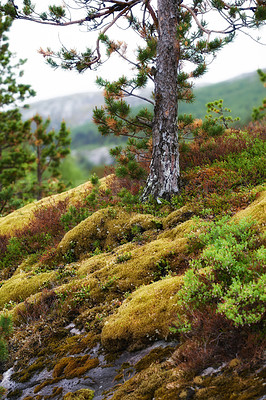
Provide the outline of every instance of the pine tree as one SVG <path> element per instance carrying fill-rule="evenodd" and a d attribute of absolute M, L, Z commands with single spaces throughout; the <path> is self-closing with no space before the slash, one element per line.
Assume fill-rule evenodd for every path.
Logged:
<path fill-rule="evenodd" d="M 59 191 L 63 188 L 58 179 L 60 175 L 59 167 L 61 162 L 70 152 L 69 148 L 71 141 L 70 137 L 69 139 L 70 131 L 67 129 L 64 120 L 61 124 L 60 130 L 57 132 L 54 130 L 49 130 L 50 119 L 49 118 L 44 121 L 40 115 L 36 114 L 32 119 L 32 125 L 36 128 L 32 131 L 29 143 L 33 149 L 35 156 L 35 165 L 34 169 L 36 172 L 36 178 L 32 190 L 33 194 L 37 197 L 38 201 L 51 190 L 52 192 Z"/>
<path fill-rule="evenodd" d="M 18 73 L 20 66 L 25 63 L 21 59 L 17 64 L 12 64 L 12 54 L 9 50 L 8 38 L 6 34 L 11 26 L 13 19 L 9 16 L 5 16 L 0 10 L 0 214 L 4 212 L 5 208 L 9 210 L 16 206 L 16 198 L 14 198 L 14 184 L 21 178 L 25 176 L 29 163 L 32 162 L 32 157 L 25 145 L 30 136 L 30 121 L 23 122 L 19 111 L 15 104 L 19 101 L 23 101 L 34 94 L 29 85 L 24 85 L 17 82 L 18 75 L 22 77 L 22 72 Z M 14 105 L 16 108 L 9 108 Z"/>
<path fill-rule="evenodd" d="M 152 37 L 156 39 L 156 52 L 154 58 L 154 68 L 143 70 L 141 62 L 131 62 L 139 71 L 140 86 L 136 83 L 135 88 L 144 86 L 147 75 L 154 83 L 154 115 L 152 123 L 152 158 L 150 166 L 150 171 L 143 194 L 143 200 L 147 200 L 151 196 L 158 200 L 162 198 L 169 199 L 180 192 L 180 183 L 177 118 L 178 113 L 179 79 L 183 61 L 197 60 L 204 53 L 204 49 L 211 50 L 212 46 L 219 47 L 231 40 L 239 29 L 260 26 L 266 18 L 266 8 L 265 3 L 254 0 L 234 0 L 227 2 L 220 0 L 213 0 L 209 2 L 202 0 L 134 0 L 122 0 L 118 1 L 110 0 L 74 0 L 65 6 L 50 6 L 46 12 L 39 12 L 30 0 L 23 0 L 24 6 L 19 9 L 16 0 L 9 0 L 0 7 L 5 12 L 15 18 L 35 21 L 39 23 L 61 26 L 74 25 L 84 25 L 90 31 L 102 29 L 93 49 L 87 48 L 84 52 L 80 53 L 75 49 L 68 50 L 65 46 L 57 54 L 50 49 L 39 51 L 54 68 L 60 66 L 65 69 L 75 69 L 80 72 L 99 66 L 102 60 L 101 44 L 106 41 L 106 34 L 118 21 L 122 25 L 123 21 L 127 21 L 127 27 L 135 29 L 135 24 L 139 25 L 139 34 L 145 38 L 148 31 L 152 32 Z M 191 34 L 191 38 L 200 35 L 195 44 L 195 48 L 188 52 L 186 57 L 183 48 L 190 45 L 190 41 L 184 41 L 185 37 L 178 34 L 187 28 Z M 73 19 L 70 11 L 78 11 L 78 19 Z M 183 75 L 184 84 L 190 76 Z M 217 39 L 209 40 L 213 34 L 217 35 Z M 128 58 L 122 50 L 121 57 Z M 134 84 L 130 93 L 134 93 Z M 185 18 L 191 20 L 186 23 Z"/>

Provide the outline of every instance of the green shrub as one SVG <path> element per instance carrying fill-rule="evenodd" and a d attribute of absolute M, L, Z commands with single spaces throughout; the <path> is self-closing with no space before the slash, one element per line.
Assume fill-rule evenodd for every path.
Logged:
<path fill-rule="evenodd" d="M 266 252 L 254 228 L 254 222 L 244 219 L 237 223 L 231 223 L 226 216 L 217 222 L 205 223 L 203 233 L 190 235 L 190 241 L 193 248 L 203 249 L 198 258 L 190 262 L 190 268 L 185 274 L 183 287 L 179 294 L 179 302 L 187 313 L 187 315 L 191 315 L 191 309 L 200 310 L 213 305 L 217 312 L 222 314 L 236 326 L 241 326 L 260 322 L 266 310 L 265 304 L 266 296 L 263 289 L 266 276 L 262 274 L 266 259 Z M 179 323 L 179 331 L 191 330 L 191 321 L 186 320 Z"/>
<path fill-rule="evenodd" d="M 11 317 L 9 316 L 1 315 L 0 318 L 0 362 L 2 359 L 2 361 L 6 360 L 8 355 L 7 344 L 6 340 L 11 333 L 12 331 L 12 324 Z"/>

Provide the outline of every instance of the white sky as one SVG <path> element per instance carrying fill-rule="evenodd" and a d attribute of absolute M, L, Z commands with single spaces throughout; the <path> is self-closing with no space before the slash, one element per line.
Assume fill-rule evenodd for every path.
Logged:
<path fill-rule="evenodd" d="M 41 47 L 45 49 L 50 46 L 53 50 L 60 49 L 60 41 L 69 48 L 81 49 L 94 44 L 92 33 L 82 32 L 79 27 L 75 27 L 68 28 L 64 27 L 58 28 L 19 20 L 14 22 L 9 35 L 10 50 L 16 53 L 19 58 L 28 58 L 27 63 L 23 65 L 24 75 L 21 83 L 30 84 L 38 95 L 30 101 L 36 101 L 74 93 L 85 92 L 91 92 L 99 89 L 94 83 L 97 75 L 112 80 L 122 75 L 128 73 L 128 65 L 123 63 L 120 59 L 113 57 L 100 68 L 97 72 L 89 70 L 82 74 L 73 71 L 53 70 L 50 66 L 46 65 L 44 59 L 37 51 Z M 235 42 L 228 45 L 220 51 L 216 59 L 209 67 L 209 71 L 201 78 L 197 82 L 198 84 L 209 83 L 213 83 L 233 78 L 241 74 L 254 71 L 259 68 L 264 69 L 266 66 L 266 46 L 260 45 L 244 34 L 239 34 Z M 133 43 L 133 48 L 136 40 L 127 32 L 120 30 L 116 39 L 127 41 L 129 45 Z M 254 33 L 253 37 L 260 36 L 262 41 L 266 44 L 266 27 Z"/>

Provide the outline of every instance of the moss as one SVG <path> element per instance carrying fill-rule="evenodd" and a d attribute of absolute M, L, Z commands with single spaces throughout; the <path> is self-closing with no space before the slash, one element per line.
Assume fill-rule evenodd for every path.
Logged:
<path fill-rule="evenodd" d="M 20 302 L 24 300 L 31 295 L 39 291 L 42 286 L 47 282 L 53 280 L 55 272 L 43 273 L 36 275 L 32 275 L 29 273 L 25 273 L 21 272 L 20 274 L 12 276 L 10 279 L 6 280 L 0 288 L 0 309 L 7 303 L 11 301 L 14 302 Z"/>
<path fill-rule="evenodd" d="M 152 215 L 132 214 L 126 212 L 120 209 L 104 209 L 96 212 L 67 233 L 59 244 L 58 249 L 58 256 L 59 260 L 68 260 L 71 256 L 73 261 L 80 259 L 84 254 L 92 252 L 99 247 L 103 250 L 109 250 L 121 244 L 131 240 L 134 236 L 134 227 L 138 227 L 143 231 L 151 229 L 157 229 L 158 222 Z"/>
<path fill-rule="evenodd" d="M 188 220 L 192 217 L 194 213 L 192 208 L 190 205 L 186 205 L 171 213 L 166 217 L 163 220 L 163 228 L 166 229 L 172 228 Z"/>
<path fill-rule="evenodd" d="M 162 338 L 166 339 L 170 334 L 169 327 L 171 321 L 178 311 L 176 300 L 176 294 L 181 286 L 182 282 L 182 277 L 178 276 L 169 278 L 159 281 L 147 286 L 141 287 L 132 294 L 131 298 L 124 302 L 117 312 L 106 320 L 101 337 L 102 343 L 104 347 L 111 351 L 121 350 L 129 345 L 131 349 L 143 346 L 146 343 L 157 338 Z"/>
<path fill-rule="evenodd" d="M 45 367 L 45 359 L 44 357 L 40 357 L 35 361 L 31 364 L 31 365 L 24 369 L 14 373 L 12 376 L 12 378 L 14 381 L 23 383 L 26 382 L 31 379 L 31 378 L 35 373 L 37 371 L 43 370 Z"/>
<path fill-rule="evenodd" d="M 245 379 L 237 374 L 235 373 L 224 373 L 218 376 L 214 376 L 204 380 L 202 384 L 202 387 L 197 390 L 195 394 L 195 399 L 200 400 L 204 400 L 207 398 L 211 400 L 251 400 L 260 398 L 265 392 L 265 388 L 263 382 L 263 380 L 253 376 Z"/>
<path fill-rule="evenodd" d="M 232 221 L 238 221 L 241 219 L 246 218 L 250 218 L 258 223 L 262 230 L 264 228 L 266 221 L 266 191 L 264 191 L 258 194 L 258 198 L 246 208 L 245 209 L 238 212 L 232 219 Z"/>
<path fill-rule="evenodd" d="M 54 379 L 48 379 L 42 382 L 34 388 L 34 392 L 35 394 L 42 390 L 45 387 L 56 383 L 60 381 L 59 377 Z"/>
<path fill-rule="evenodd" d="M 168 347 L 158 347 L 154 349 L 151 351 L 134 365 L 136 372 L 139 372 L 149 367 L 152 363 L 156 363 L 164 361 L 173 353 L 174 348 L 170 346 L 166 346 Z"/>
<path fill-rule="evenodd" d="M 22 390 L 20 389 L 15 389 L 14 391 L 8 392 L 7 396 L 8 400 L 10 397 L 10 399 L 15 398 L 17 399 L 20 398 L 21 394 L 22 394 Z"/>
<path fill-rule="evenodd" d="M 188 220 L 188 221 L 178 224 L 176 227 L 169 230 L 167 230 L 158 236 L 158 239 L 163 238 L 168 238 L 173 240 L 179 238 L 185 237 L 191 230 L 194 223 L 192 220 Z"/>
<path fill-rule="evenodd" d="M 94 397 L 94 391 L 87 389 L 80 389 L 73 393 L 67 393 L 63 398 L 63 400 L 92 400 Z"/>
<path fill-rule="evenodd" d="M 35 211 L 48 205 L 54 204 L 55 206 L 59 202 L 67 199 L 70 205 L 74 205 L 78 202 L 82 201 L 88 194 L 91 190 L 93 186 L 89 181 L 74 188 L 64 192 L 47 197 L 29 204 L 15 211 L 4 217 L 0 217 L 0 235 L 6 234 L 10 235 L 19 229 L 26 227 L 32 218 Z M 100 187 L 107 190 L 107 185 L 108 181 L 112 179 L 112 176 L 105 178 L 100 179 Z"/>
<path fill-rule="evenodd" d="M 63 341 L 59 341 L 59 345 L 58 346 L 55 350 L 57 355 L 60 356 L 71 354 L 71 355 L 78 354 L 86 350 L 86 349 L 90 349 L 94 347 L 98 341 L 99 340 L 96 335 L 95 335 L 91 332 L 89 332 L 89 333 L 83 336 L 84 335 L 77 335 L 67 338 Z"/>
<path fill-rule="evenodd" d="M 168 372 L 164 370 L 160 364 L 152 364 L 150 367 L 142 371 L 127 381 L 123 385 L 119 385 L 117 389 L 114 393 L 110 400 L 151 400 L 155 398 L 154 395 L 156 391 L 163 383 L 168 373 Z"/>
<path fill-rule="evenodd" d="M 70 379 L 75 377 L 79 377 L 85 373 L 90 369 L 95 368 L 99 365 L 99 361 L 97 358 L 91 359 L 89 355 L 74 357 L 65 357 L 60 360 L 55 366 L 53 370 L 53 377 L 55 378 L 60 377 L 64 377 Z"/>
<path fill-rule="evenodd" d="M 156 240 L 141 246 L 130 249 L 131 257 L 132 258 L 122 263 L 116 263 L 117 256 L 121 251 L 120 247 L 116 252 L 116 254 L 102 255 L 82 261 L 78 270 L 78 275 L 82 276 L 89 275 L 90 286 L 91 290 L 91 295 L 94 300 L 98 299 L 101 294 L 101 288 L 108 287 L 111 281 L 110 291 L 117 293 L 132 292 L 135 288 L 144 284 L 148 284 L 154 280 L 158 275 L 158 268 L 157 264 L 160 260 L 169 258 L 174 253 L 182 253 L 186 248 L 187 240 L 183 238 L 182 239 L 170 240 L 165 238 Z M 123 247 L 122 252 L 126 249 Z M 178 269 L 177 265 L 174 269 Z"/>

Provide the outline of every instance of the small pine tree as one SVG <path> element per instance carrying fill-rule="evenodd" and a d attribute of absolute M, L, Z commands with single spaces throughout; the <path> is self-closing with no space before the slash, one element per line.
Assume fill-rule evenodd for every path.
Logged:
<path fill-rule="evenodd" d="M 30 85 L 17 84 L 17 78 L 23 75 L 21 71 L 18 75 L 17 70 L 26 62 L 21 60 L 16 64 L 12 66 L 12 54 L 9 50 L 8 39 L 6 35 L 12 24 L 12 18 L 4 15 L 0 11 L 0 214 L 17 206 L 18 199 L 14 194 L 14 184 L 25 175 L 29 164 L 32 160 L 32 156 L 24 144 L 29 139 L 30 133 L 30 121 L 22 122 L 20 111 L 16 108 L 9 109 L 11 105 L 16 105 L 16 101 L 23 101 L 27 98 L 34 95 L 34 91 L 30 89 Z"/>
<path fill-rule="evenodd" d="M 32 123 L 35 125 L 35 130 L 31 133 L 30 144 L 33 148 L 35 160 L 35 165 L 34 169 L 36 173 L 35 181 L 31 190 L 38 200 L 51 191 L 54 192 L 62 189 L 62 185 L 58 180 L 54 181 L 55 179 L 60 177 L 59 167 L 61 162 L 70 152 L 69 147 L 72 140 L 69 138 L 70 132 L 67 128 L 64 120 L 61 124 L 60 130 L 56 133 L 55 130 L 48 130 L 50 122 L 49 118 L 44 121 L 40 115 L 36 114 L 32 119 Z M 52 189 L 48 186 L 52 179 L 55 183 Z"/>

